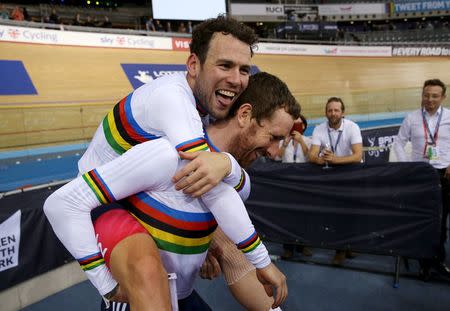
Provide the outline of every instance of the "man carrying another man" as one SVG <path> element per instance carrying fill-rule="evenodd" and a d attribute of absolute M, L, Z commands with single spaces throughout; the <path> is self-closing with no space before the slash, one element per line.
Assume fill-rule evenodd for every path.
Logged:
<path fill-rule="evenodd" d="M 197 151 L 210 149 L 204 136 L 203 127 L 209 124 L 210 118 L 218 120 L 225 118 L 235 100 L 247 86 L 250 73 L 252 50 L 257 39 L 253 30 L 231 18 L 221 16 L 207 20 L 196 26 L 190 45 L 191 52 L 187 60 L 187 75 L 179 73 L 157 79 L 139 88 L 119 102 L 101 123 L 90 145 L 78 164 L 80 173 L 85 173 L 116 158 L 134 145 L 165 136 L 180 153 L 183 159 L 193 160 L 177 172 L 173 178 L 177 189 L 198 197 L 206 192 L 222 180 L 236 189 L 243 200 L 248 197 L 250 189 L 249 179 L 247 174 L 230 154 Z M 226 280 L 232 293 L 245 308 L 268 309 L 273 302 L 265 293 L 254 273 L 254 268 L 237 249 L 235 245 L 218 230 L 216 235 L 222 237 L 217 245 L 228 250 L 220 263 Z M 102 288 L 100 293 L 115 301 L 112 283 L 110 288 Z M 250 300 L 251 295 L 242 294 L 242 288 L 250 288 L 251 294 L 260 298 Z M 111 278 L 109 270 L 104 268 L 102 273 L 105 278 Z M 212 255 L 208 254 L 209 262 L 218 262 Z"/>
<path fill-rule="evenodd" d="M 92 239 L 90 211 L 103 202 L 118 200 L 127 210 L 119 210 L 120 214 L 109 216 L 118 210 L 109 211 L 98 218 L 95 225 L 105 258 L 120 286 L 124 286 L 126 295 L 135 310 L 170 310 L 167 280 L 164 268 L 169 272 L 176 272 L 179 298 L 189 298 L 193 293 L 193 281 L 204 258 L 215 227 L 214 217 L 218 224 L 256 267 L 258 279 L 265 285 L 272 285 L 268 292 L 275 288 L 276 296 L 273 307 L 277 307 L 286 299 L 287 289 L 284 276 L 271 264 L 266 250 L 260 242 L 237 193 L 228 185 L 221 183 L 199 199 L 195 200 L 186 195 L 179 195 L 169 177 L 186 161 L 180 162 L 175 152 L 165 138 L 147 142 L 133 148 L 118 159 L 83 175 L 52 194 L 46 202 L 45 211 L 57 235 L 76 258 L 84 258 L 97 249 L 96 240 Z M 245 167 L 260 155 L 276 156 L 279 140 L 288 135 L 294 121 L 299 115 L 299 107 L 284 83 L 269 74 L 261 73 L 251 77 L 250 86 L 239 99 L 229 118 L 209 126 L 207 132 L 207 143 L 216 151 L 230 151 Z M 113 280 L 103 279 L 93 283 L 100 287 Z M 152 242 L 158 247 L 159 253 L 154 254 Z M 133 216 L 125 218 L 124 212 Z"/>

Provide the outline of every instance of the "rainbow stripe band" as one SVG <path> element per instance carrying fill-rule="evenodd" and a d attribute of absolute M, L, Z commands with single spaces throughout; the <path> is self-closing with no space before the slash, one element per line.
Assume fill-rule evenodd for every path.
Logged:
<path fill-rule="evenodd" d="M 76 260 L 79 262 L 79 263 L 82 270 L 85 271 L 91 270 L 95 268 L 104 264 L 105 264 L 104 258 L 103 258 L 101 253 L 100 252 L 93 254 Z"/>
<path fill-rule="evenodd" d="M 181 211 L 173 209 L 156 200 L 144 192 L 142 192 L 119 202 L 147 229 L 147 230 L 153 238 L 159 249 L 178 254 L 199 254 L 205 252 L 208 248 L 217 224 L 213 216 L 210 212 L 206 213 L 197 213 Z"/>
<path fill-rule="evenodd" d="M 132 93 L 116 104 L 103 120 L 102 124 L 104 133 L 107 141 L 110 146 L 114 150 L 120 155 L 127 151 L 133 146 L 146 141 L 160 138 L 159 136 L 153 135 L 143 130 L 134 119 L 131 108 L 131 103 Z"/>
<path fill-rule="evenodd" d="M 191 152 L 200 151 L 205 151 L 209 150 L 209 148 L 207 142 L 204 137 L 200 137 L 195 139 L 184 142 L 176 146 L 177 151 Z"/>
<path fill-rule="evenodd" d="M 237 245 L 238 249 L 240 249 L 243 253 L 247 253 L 252 251 L 256 248 L 261 244 L 261 241 L 258 235 L 255 231 L 250 237 L 238 244 Z"/>
<path fill-rule="evenodd" d="M 244 186 L 246 181 L 246 177 L 243 169 L 241 167 L 241 176 L 239 182 L 235 187 L 234 185 L 234 189 L 239 192 L 240 191 L 241 191 Z"/>
<path fill-rule="evenodd" d="M 93 170 L 88 172 L 82 175 L 83 178 L 88 185 L 94 193 L 99 201 L 100 203 L 105 204 L 115 201 L 115 198 L 106 184 L 98 173 L 96 169 Z"/>

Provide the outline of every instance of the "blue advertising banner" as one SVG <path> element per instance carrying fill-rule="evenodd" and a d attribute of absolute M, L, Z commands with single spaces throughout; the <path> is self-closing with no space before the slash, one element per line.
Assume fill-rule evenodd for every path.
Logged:
<path fill-rule="evenodd" d="M 187 73 L 186 64 L 121 64 L 121 65 L 134 89 L 136 89 L 144 84 L 164 75 L 171 74 L 178 72 L 182 72 Z M 256 66 L 252 66 L 251 70 L 251 74 L 261 71 Z"/>
<path fill-rule="evenodd" d="M 424 0 L 420 1 L 414 0 L 397 0 L 392 2 L 392 13 L 397 13 L 420 12 L 432 11 L 445 10 L 450 10 L 450 0 L 443 0 L 439 1 L 431 0 Z"/>
<path fill-rule="evenodd" d="M 5 60 L 0 60 L 0 95 L 32 95 L 37 94 L 37 92 L 22 62 L 23 61 Z"/>

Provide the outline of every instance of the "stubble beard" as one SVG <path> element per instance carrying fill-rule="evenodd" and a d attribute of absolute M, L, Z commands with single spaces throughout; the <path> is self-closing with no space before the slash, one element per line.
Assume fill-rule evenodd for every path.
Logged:
<path fill-rule="evenodd" d="M 254 160 L 250 159 L 250 155 L 255 149 L 247 147 L 252 145 L 250 140 L 256 133 L 256 129 L 254 124 L 252 124 L 249 129 L 244 130 L 238 134 L 229 147 L 229 153 L 232 154 L 241 166 L 241 167 L 246 168 L 252 164 Z"/>

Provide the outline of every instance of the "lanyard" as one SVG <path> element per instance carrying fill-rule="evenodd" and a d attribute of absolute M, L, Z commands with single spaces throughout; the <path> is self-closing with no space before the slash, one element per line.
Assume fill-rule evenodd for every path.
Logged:
<path fill-rule="evenodd" d="M 425 115 L 425 111 L 422 111 L 422 115 L 424 131 L 425 139 L 425 145 L 427 145 L 428 141 L 427 132 L 432 144 L 432 145 L 436 146 L 438 137 L 438 133 L 443 113 L 443 110 L 441 110 L 435 128 L 434 134 L 432 136 L 430 130 L 428 121 L 426 119 Z"/>
<path fill-rule="evenodd" d="M 330 133 L 330 129 L 328 127 L 328 134 L 330 145 L 332 149 L 332 152 L 335 153 L 339 142 L 341 138 L 343 130 L 341 131 L 339 131 L 339 133 L 338 137 L 336 141 L 336 144 L 333 146 L 332 138 Z M 343 120 L 342 121 L 343 123 Z"/>
<path fill-rule="evenodd" d="M 298 145 L 299 145 L 297 142 L 296 146 L 294 142 L 293 143 L 295 147 L 293 157 L 294 164 L 296 161 L 298 149 Z"/>

